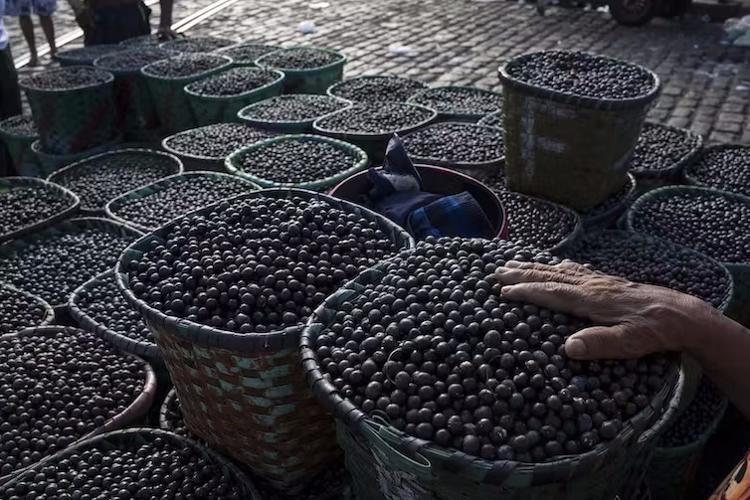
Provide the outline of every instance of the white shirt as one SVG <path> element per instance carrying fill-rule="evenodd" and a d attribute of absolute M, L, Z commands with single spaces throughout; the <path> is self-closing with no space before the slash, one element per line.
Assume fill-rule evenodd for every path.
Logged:
<path fill-rule="evenodd" d="M 7 47 L 8 39 L 7 33 L 4 27 L 3 18 L 5 11 L 5 0 L 0 0 L 0 50 L 3 50 Z"/>

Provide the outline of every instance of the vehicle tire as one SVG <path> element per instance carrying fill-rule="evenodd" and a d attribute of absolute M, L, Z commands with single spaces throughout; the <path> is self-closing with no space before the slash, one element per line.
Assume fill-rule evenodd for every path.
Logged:
<path fill-rule="evenodd" d="M 640 26 L 646 24 L 657 14 L 659 5 L 659 0 L 609 0 L 609 7 L 612 17 L 620 24 L 627 26 Z"/>

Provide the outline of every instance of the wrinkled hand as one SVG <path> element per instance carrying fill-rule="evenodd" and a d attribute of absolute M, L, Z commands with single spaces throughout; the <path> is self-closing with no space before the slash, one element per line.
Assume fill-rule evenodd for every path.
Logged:
<path fill-rule="evenodd" d="M 574 359 L 632 359 L 656 352 L 682 350 L 696 314 L 703 314 L 711 307 L 695 297 L 661 287 L 636 283 L 620 278 L 602 274 L 575 263 L 567 261 L 555 266 L 510 261 L 495 272 L 503 286 L 502 295 L 509 300 L 529 302 L 557 311 L 588 318 L 599 325 L 586 328 L 569 337 L 565 344 L 566 353 Z"/>

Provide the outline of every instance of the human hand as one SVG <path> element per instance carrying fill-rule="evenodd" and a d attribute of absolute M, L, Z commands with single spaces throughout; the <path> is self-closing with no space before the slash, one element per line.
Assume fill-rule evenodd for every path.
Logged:
<path fill-rule="evenodd" d="M 632 359 L 656 352 L 683 350 L 690 342 L 700 315 L 714 314 L 714 309 L 699 299 L 667 288 L 637 283 L 593 271 L 579 264 L 567 261 L 555 266 L 510 261 L 495 272 L 503 285 L 502 294 L 506 299 L 533 303 L 557 311 L 587 318 L 600 325 L 586 328 L 569 337 L 565 344 L 566 353 L 573 359 Z"/>

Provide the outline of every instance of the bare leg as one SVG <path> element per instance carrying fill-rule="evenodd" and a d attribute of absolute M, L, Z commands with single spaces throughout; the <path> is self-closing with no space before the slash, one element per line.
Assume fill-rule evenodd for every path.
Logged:
<path fill-rule="evenodd" d="M 49 45 L 50 49 L 50 55 L 54 56 L 57 50 L 55 40 L 55 30 L 52 18 L 52 16 L 39 16 L 39 20 L 47 41 Z"/>
<path fill-rule="evenodd" d="M 31 17 L 22 15 L 23 16 L 19 16 L 19 23 L 24 36 L 29 47 L 30 55 L 30 60 L 29 65 L 34 66 L 38 64 L 37 48 L 35 42 L 34 26 Z"/>

